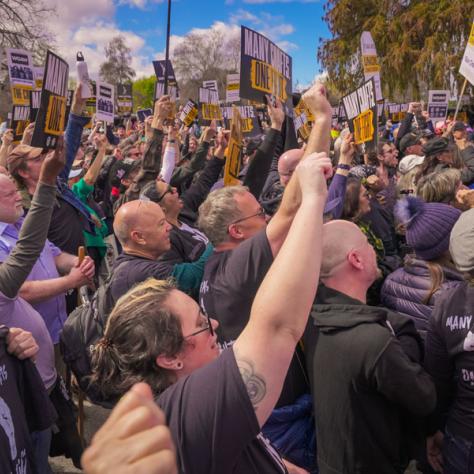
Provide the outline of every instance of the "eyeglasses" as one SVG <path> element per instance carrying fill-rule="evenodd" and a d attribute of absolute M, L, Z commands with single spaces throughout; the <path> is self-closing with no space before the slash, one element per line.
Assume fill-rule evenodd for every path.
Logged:
<path fill-rule="evenodd" d="M 210 335 L 214 337 L 214 330 L 209 316 L 201 314 L 201 311 L 198 312 L 204 317 L 202 318 L 201 319 L 201 324 L 202 328 L 186 336 L 184 336 L 184 339 L 194 336 L 195 336 L 206 331 L 209 331 Z"/>
<path fill-rule="evenodd" d="M 259 212 L 256 213 L 249 216 L 244 217 L 231 222 L 231 224 L 236 224 L 245 220 L 255 217 L 261 217 L 265 216 L 265 210 L 261 207 L 259 211 Z"/>
<path fill-rule="evenodd" d="M 157 203 L 161 202 L 164 197 L 169 193 L 173 193 L 173 187 L 170 185 L 168 185 L 167 190 L 157 199 Z"/>

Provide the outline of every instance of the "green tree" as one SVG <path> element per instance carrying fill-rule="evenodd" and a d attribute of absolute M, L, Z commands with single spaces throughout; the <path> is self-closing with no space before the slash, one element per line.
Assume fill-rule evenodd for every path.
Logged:
<path fill-rule="evenodd" d="M 363 31 L 371 31 L 376 46 L 381 68 L 381 78 L 385 96 L 392 97 L 398 93 L 416 98 L 426 94 L 426 89 L 449 88 L 449 74 L 451 69 L 457 74 L 474 16 L 474 3 L 463 0 L 327 0 L 325 4 L 325 18 L 332 35 L 332 39 L 320 39 L 318 57 L 322 65 L 328 72 L 331 83 L 338 89 L 346 92 L 360 85 L 363 79 L 363 73 L 360 59 L 360 37 Z M 457 75 L 458 84 L 464 79 Z"/>
<path fill-rule="evenodd" d="M 132 59 L 131 49 L 126 46 L 125 39 L 122 35 L 118 35 L 111 40 L 105 50 L 106 61 L 101 64 L 99 74 L 102 80 L 111 84 L 123 84 L 131 82 L 137 73 L 130 66 Z"/>
<path fill-rule="evenodd" d="M 154 91 L 156 78 L 153 74 L 153 76 L 145 77 L 139 79 L 133 82 L 133 95 L 134 111 L 141 109 L 148 108 L 153 108 Z"/>

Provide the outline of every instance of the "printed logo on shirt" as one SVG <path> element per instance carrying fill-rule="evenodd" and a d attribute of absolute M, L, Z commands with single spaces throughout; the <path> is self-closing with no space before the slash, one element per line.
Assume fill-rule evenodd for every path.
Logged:
<path fill-rule="evenodd" d="M 462 378 L 464 382 L 469 382 L 470 387 L 471 386 L 474 386 L 474 371 L 465 369 L 461 369 L 462 374 Z"/>
<path fill-rule="evenodd" d="M 466 316 L 459 316 L 455 315 L 457 316 L 449 316 L 446 321 L 446 327 L 449 327 L 451 331 L 469 329 L 471 325 L 472 317 L 472 315 Z"/>
<path fill-rule="evenodd" d="M 6 369 L 5 365 L 1 365 L 3 366 L 0 366 L 0 386 L 1 386 L 7 381 L 8 377 L 8 373 Z"/>

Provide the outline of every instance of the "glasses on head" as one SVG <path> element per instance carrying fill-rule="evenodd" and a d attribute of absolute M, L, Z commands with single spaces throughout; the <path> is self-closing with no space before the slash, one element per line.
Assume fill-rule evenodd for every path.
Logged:
<path fill-rule="evenodd" d="M 202 317 L 201 318 L 201 328 L 198 330 L 186 336 L 184 336 L 184 339 L 194 336 L 195 336 L 206 331 L 209 331 L 210 335 L 214 337 L 214 330 L 212 326 L 212 323 L 209 316 L 202 314 L 200 310 L 199 313 Z"/>
<path fill-rule="evenodd" d="M 238 223 L 254 217 L 264 217 L 265 215 L 265 210 L 261 207 L 259 211 L 259 212 L 256 213 L 249 216 L 244 217 L 231 222 L 231 224 L 236 224 Z"/>
<path fill-rule="evenodd" d="M 173 193 L 173 188 L 172 186 L 168 184 L 167 190 L 160 196 L 157 200 L 158 203 L 162 201 L 162 200 L 167 194 L 172 193 Z"/>

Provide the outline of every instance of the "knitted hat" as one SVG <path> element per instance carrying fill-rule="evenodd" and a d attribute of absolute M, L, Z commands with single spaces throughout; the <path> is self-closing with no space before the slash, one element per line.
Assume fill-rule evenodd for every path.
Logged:
<path fill-rule="evenodd" d="M 462 272 L 469 272 L 474 270 L 474 208 L 462 213 L 462 215 L 452 229 L 450 240 L 450 253 L 457 268 Z"/>
<path fill-rule="evenodd" d="M 408 148 L 415 145 L 420 144 L 421 144 L 421 136 L 418 134 L 411 132 L 403 136 L 400 141 L 399 148 L 401 152 L 401 153 L 405 154 Z"/>
<path fill-rule="evenodd" d="M 426 157 L 439 154 L 445 151 L 453 151 L 453 146 L 449 142 L 447 138 L 441 137 L 437 137 L 429 140 L 422 148 L 424 153 Z"/>
<path fill-rule="evenodd" d="M 461 214 L 461 211 L 449 205 L 440 203 L 426 203 L 420 199 L 415 197 L 409 197 L 396 203 L 395 212 L 396 216 L 399 221 L 406 225 L 406 236 L 407 244 L 412 247 L 419 258 L 426 260 L 432 260 L 438 258 L 449 249 L 449 241 L 451 230 Z"/>

